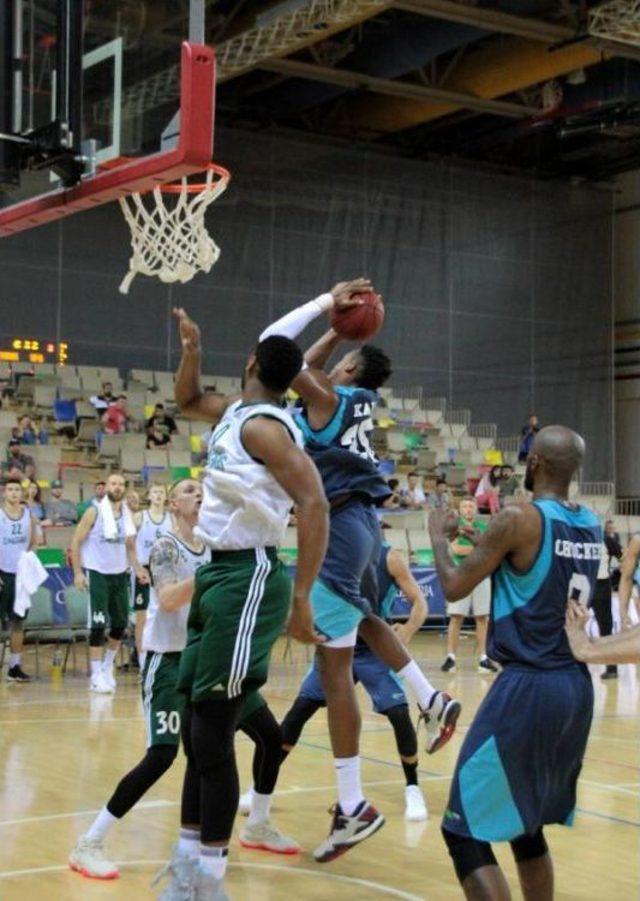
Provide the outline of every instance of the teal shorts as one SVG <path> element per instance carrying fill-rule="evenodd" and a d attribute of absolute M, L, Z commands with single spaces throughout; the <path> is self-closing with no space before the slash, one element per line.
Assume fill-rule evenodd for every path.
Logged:
<path fill-rule="evenodd" d="M 365 616 L 362 610 L 348 602 L 330 589 L 321 580 L 316 580 L 313 586 L 310 598 L 315 628 L 322 635 L 329 640 L 339 639 L 356 629 Z"/>

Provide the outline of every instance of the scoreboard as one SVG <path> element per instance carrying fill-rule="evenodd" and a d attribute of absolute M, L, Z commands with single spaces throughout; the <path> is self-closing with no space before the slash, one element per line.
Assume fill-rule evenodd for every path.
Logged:
<path fill-rule="evenodd" d="M 43 339 L 15 337 L 11 340 L 8 347 L 0 347 L 0 362 L 14 363 L 19 362 L 27 362 L 35 364 L 44 363 L 51 363 L 61 365 L 66 365 L 68 358 L 68 351 L 69 347 L 67 342 L 59 342 Z"/>

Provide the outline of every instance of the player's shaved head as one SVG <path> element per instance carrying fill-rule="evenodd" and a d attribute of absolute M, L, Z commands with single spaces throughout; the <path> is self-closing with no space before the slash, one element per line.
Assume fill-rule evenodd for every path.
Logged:
<path fill-rule="evenodd" d="M 564 426 L 554 425 L 541 429 L 536 435 L 527 464 L 527 472 L 525 478 L 525 487 L 529 490 L 537 490 L 540 482 L 544 481 L 548 487 L 557 489 L 566 488 L 583 461 L 585 452 L 585 442 L 579 434 Z"/>

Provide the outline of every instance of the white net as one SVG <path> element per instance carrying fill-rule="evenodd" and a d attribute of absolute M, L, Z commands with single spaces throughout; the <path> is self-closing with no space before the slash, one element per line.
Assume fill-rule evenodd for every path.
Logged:
<path fill-rule="evenodd" d="M 589 11 L 589 33 L 593 36 L 633 45 L 640 45 L 640 0 L 609 0 L 609 2 L 601 3 Z"/>
<path fill-rule="evenodd" d="M 126 294 L 136 275 L 156 276 L 164 283 L 187 282 L 199 271 L 209 272 L 219 258 L 220 250 L 208 233 L 205 222 L 206 209 L 226 190 L 231 175 L 223 168 L 211 164 L 206 173 L 206 179 L 197 185 L 190 184 L 185 176 L 179 183 L 161 186 L 145 194 L 135 193 L 119 199 L 120 205 L 131 232 L 132 255 L 129 262 L 129 271 L 120 285 L 120 292 Z"/>

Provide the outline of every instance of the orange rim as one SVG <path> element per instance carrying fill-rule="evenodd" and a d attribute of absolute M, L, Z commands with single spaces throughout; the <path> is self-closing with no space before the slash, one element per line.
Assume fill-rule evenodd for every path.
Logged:
<path fill-rule="evenodd" d="M 184 185 L 180 182 L 176 182 L 164 183 L 157 186 L 161 192 L 175 194 L 185 193 L 192 194 L 200 193 L 217 189 L 221 181 L 229 182 L 231 176 L 230 172 L 220 165 L 213 163 L 209 163 L 204 171 L 213 171 L 219 176 L 218 179 L 209 183 L 205 181 L 201 182 L 188 183 Z M 101 169 L 113 169 L 132 161 L 134 158 L 122 156 L 99 164 Z M 149 193 L 152 189 L 139 193 Z"/>

